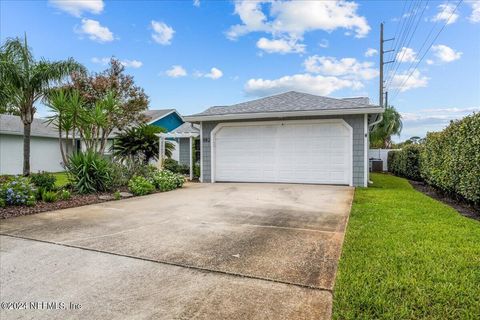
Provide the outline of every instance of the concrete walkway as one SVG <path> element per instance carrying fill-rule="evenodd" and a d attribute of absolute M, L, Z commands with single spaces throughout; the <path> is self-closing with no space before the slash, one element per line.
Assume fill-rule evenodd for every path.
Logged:
<path fill-rule="evenodd" d="M 0 222 L 0 269 L 1 283 L 0 298 L 1 302 L 24 301 L 63 302 L 66 310 L 0 310 L 1 314 L 11 318 L 41 318 L 62 319 L 67 318 L 205 319 L 329 319 L 331 314 L 332 294 L 336 269 L 353 195 L 353 188 L 332 186 L 271 184 L 189 184 L 184 189 L 137 198 L 9 219 Z"/>

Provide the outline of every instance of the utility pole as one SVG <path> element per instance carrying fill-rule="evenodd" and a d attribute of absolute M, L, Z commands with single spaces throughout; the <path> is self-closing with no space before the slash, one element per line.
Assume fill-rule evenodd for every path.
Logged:
<path fill-rule="evenodd" d="M 388 107 L 388 91 L 386 91 L 385 94 L 385 107 Z"/>
<path fill-rule="evenodd" d="M 395 57 L 392 61 L 384 62 L 384 54 L 390 52 L 394 51 L 394 49 L 390 50 L 384 51 L 384 44 L 385 42 L 394 40 L 394 38 L 392 38 L 384 40 L 384 26 L 383 21 L 380 25 L 380 42 L 379 59 L 380 59 L 379 63 L 380 73 L 379 78 L 380 76 L 379 83 L 379 106 L 383 107 L 384 105 L 384 79 L 383 81 L 384 75 L 384 65 L 395 62 Z M 388 100 L 388 91 L 386 94 L 386 104 Z"/>
<path fill-rule="evenodd" d="M 380 73 L 379 78 L 380 76 L 379 83 L 379 106 L 382 107 L 383 105 L 383 91 L 384 87 L 383 78 L 383 74 L 384 58 L 383 60 L 384 53 L 383 46 L 384 42 L 383 37 L 384 30 L 384 26 L 383 21 L 380 25 L 380 45 L 379 56 L 380 62 L 379 60 Z"/>

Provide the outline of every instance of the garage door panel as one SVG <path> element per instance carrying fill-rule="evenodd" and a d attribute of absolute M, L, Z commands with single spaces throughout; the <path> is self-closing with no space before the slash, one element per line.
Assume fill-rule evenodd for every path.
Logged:
<path fill-rule="evenodd" d="M 254 125 L 245 125 L 225 126 L 216 132 L 214 139 L 214 177 L 216 181 L 257 182 L 316 183 L 335 184 L 349 184 L 351 171 L 351 142 L 350 131 L 342 124 L 338 122 L 298 123 L 280 123 Z"/>

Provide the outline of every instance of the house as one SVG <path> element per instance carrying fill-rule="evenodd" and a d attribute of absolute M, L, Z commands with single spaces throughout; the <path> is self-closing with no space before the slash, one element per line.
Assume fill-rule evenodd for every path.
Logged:
<path fill-rule="evenodd" d="M 59 138 L 58 131 L 52 126 L 47 124 L 44 119 L 37 118 L 33 120 L 31 127 L 31 150 L 30 163 L 32 172 L 43 171 L 55 172 L 64 171 L 59 144 Z M 23 171 L 23 123 L 19 116 L 0 114 L 0 174 L 21 174 Z"/>
<path fill-rule="evenodd" d="M 53 172 L 64 171 L 63 163 L 60 151 L 58 130 L 53 126 L 48 124 L 45 119 L 35 118 L 32 123 L 31 132 L 31 154 L 30 161 L 32 172 L 44 171 Z M 20 117 L 12 115 L 2 115 L 0 117 L 0 174 L 21 174 L 23 170 L 23 124 Z M 145 117 L 148 124 L 159 126 L 164 128 L 168 131 L 173 130 L 182 125 L 184 121 L 181 115 L 174 109 L 164 109 L 162 110 L 148 110 L 144 112 Z M 179 141 L 172 141 L 176 147 L 172 158 L 179 161 Z M 76 150 L 83 149 L 83 144 L 79 141 L 76 145 Z M 107 145 L 106 154 L 108 151 L 111 141 Z"/>
<path fill-rule="evenodd" d="M 284 93 L 228 106 L 214 106 L 200 113 L 184 117 L 185 120 L 200 125 L 201 171 L 201 182 L 270 182 L 332 184 L 356 186 L 368 186 L 368 145 L 369 133 L 375 124 L 380 121 L 383 108 L 369 104 L 368 98 L 354 98 L 338 99 L 291 91 Z"/>

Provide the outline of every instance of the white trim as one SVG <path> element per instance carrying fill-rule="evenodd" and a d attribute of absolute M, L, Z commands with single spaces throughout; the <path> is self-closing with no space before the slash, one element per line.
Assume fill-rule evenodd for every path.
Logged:
<path fill-rule="evenodd" d="M 369 139 L 368 114 L 365 114 L 364 117 L 364 181 L 363 183 L 364 187 L 368 187 L 369 169 L 368 151 Z"/>
<path fill-rule="evenodd" d="M 193 151 L 192 153 L 193 145 L 193 137 L 190 137 L 189 140 L 189 148 L 190 146 L 189 153 L 190 157 L 189 158 L 189 168 L 190 166 L 189 174 L 190 180 L 193 180 Z"/>
<path fill-rule="evenodd" d="M 186 122 L 183 118 L 176 110 L 175 108 L 167 113 L 161 116 L 151 120 L 146 124 L 150 125 L 155 122 L 162 119 L 167 116 L 173 113 L 176 113 L 180 118 L 183 122 Z M 156 110 L 150 110 L 153 111 L 158 111 Z"/>
<path fill-rule="evenodd" d="M 198 137 L 199 135 L 199 133 L 161 133 L 156 135 L 159 136 L 167 138 L 183 138 Z"/>
<path fill-rule="evenodd" d="M 320 123 L 339 123 L 346 127 L 349 132 L 350 144 L 349 153 L 350 165 L 349 176 L 348 181 L 350 186 L 353 186 L 353 128 L 344 120 L 339 118 L 337 119 L 322 119 L 300 120 L 271 121 L 230 122 L 224 123 L 218 123 L 215 127 L 210 134 L 211 158 L 211 183 L 215 183 L 215 165 L 216 155 L 215 136 L 217 132 L 221 129 L 225 127 L 244 126 L 252 126 L 278 124 L 292 124 L 299 123 L 297 124 Z M 201 159 L 203 159 L 203 155 L 201 155 Z"/>
<path fill-rule="evenodd" d="M 247 113 L 232 114 L 216 115 L 197 115 L 185 116 L 185 120 L 191 122 L 212 121 L 219 120 L 221 121 L 226 120 L 230 120 L 270 118 L 276 118 L 297 117 L 308 116 L 331 115 L 361 114 L 372 113 L 383 113 L 385 109 L 378 107 L 373 107 L 371 108 L 340 109 L 317 110 L 311 111 L 299 111 L 277 112 L 269 112 Z"/>
<path fill-rule="evenodd" d="M 200 174 L 199 181 L 202 182 L 203 182 L 203 145 L 203 125 L 201 121 L 200 123 Z"/>

